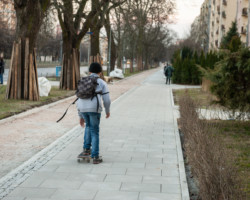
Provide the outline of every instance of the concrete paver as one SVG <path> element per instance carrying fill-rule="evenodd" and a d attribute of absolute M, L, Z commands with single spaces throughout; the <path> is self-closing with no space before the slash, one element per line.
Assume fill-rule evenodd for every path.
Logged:
<path fill-rule="evenodd" d="M 145 80 L 142 85 L 130 91 L 126 95 L 119 99 L 112 105 L 111 118 L 107 120 L 103 117 L 101 121 L 100 136 L 100 151 L 103 156 L 104 162 L 98 165 L 94 165 L 91 163 L 82 162 L 78 163 L 76 158 L 82 148 L 83 136 L 80 135 L 40 169 L 36 171 L 22 184 L 7 196 L 3 200 L 10 200 L 10 198 L 16 198 L 28 200 L 78 200 L 82 199 L 101 200 L 184 200 L 190 199 L 187 192 L 187 185 L 185 181 L 183 161 L 176 120 L 173 114 L 171 92 L 171 87 L 164 84 L 162 71 L 158 71 Z M 82 127 L 77 127 L 74 131 L 83 133 Z"/>

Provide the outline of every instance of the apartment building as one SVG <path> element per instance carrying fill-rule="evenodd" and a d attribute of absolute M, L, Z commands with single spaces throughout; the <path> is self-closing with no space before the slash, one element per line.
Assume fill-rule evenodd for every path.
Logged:
<path fill-rule="evenodd" d="M 208 52 L 209 48 L 209 43 L 210 39 L 209 34 L 210 27 L 211 9 L 211 0 L 205 0 L 201 7 L 200 20 L 200 29 L 201 33 L 202 47 L 205 52 Z"/>
<path fill-rule="evenodd" d="M 249 26 L 250 20 L 249 12 L 250 6 L 250 1 L 248 0 L 237 0 L 237 14 L 236 18 L 238 27 L 238 33 L 239 31 L 241 38 L 241 40 L 244 44 L 245 42 L 247 46 L 250 46 L 249 36 L 250 34 Z"/>
<path fill-rule="evenodd" d="M 232 23 L 236 18 L 237 10 L 237 0 L 211 0 L 211 4 L 210 23 L 210 28 L 209 33 L 210 31 L 209 38 L 210 38 L 209 45 L 209 50 L 216 50 L 220 47 L 221 41 L 223 37 L 230 28 Z"/>
<path fill-rule="evenodd" d="M 16 22 L 16 16 L 14 6 L 14 4 L 12 0 L 1 0 L 0 3 L 0 20 L 2 23 L 1 25 L 7 26 L 3 28 L 6 28 L 11 30 L 15 30 Z"/>
<path fill-rule="evenodd" d="M 238 31 L 241 37 L 241 41 L 250 47 L 250 0 L 204 0 L 204 1 L 201 7 L 201 11 L 199 16 L 195 20 L 191 27 L 191 35 L 201 41 L 201 45 L 203 46 L 205 52 L 212 50 L 216 50 L 220 47 L 223 36 L 228 32 L 231 26 L 233 21 L 237 20 Z"/>

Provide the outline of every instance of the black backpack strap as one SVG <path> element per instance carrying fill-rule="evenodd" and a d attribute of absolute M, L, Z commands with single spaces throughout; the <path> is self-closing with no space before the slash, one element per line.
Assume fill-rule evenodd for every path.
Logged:
<path fill-rule="evenodd" d="M 76 98 L 73 103 L 72 102 L 66 110 L 62 117 L 58 120 L 57 119 L 57 123 L 63 119 L 67 113 L 68 110 L 71 105 L 75 104 L 75 102 L 79 99 L 77 98 Z"/>
<path fill-rule="evenodd" d="M 99 103 L 98 94 L 103 95 L 110 93 L 108 92 L 104 93 L 100 92 L 96 92 L 92 98 L 91 97 L 91 102 L 95 96 L 97 100 L 97 113 L 99 108 Z"/>

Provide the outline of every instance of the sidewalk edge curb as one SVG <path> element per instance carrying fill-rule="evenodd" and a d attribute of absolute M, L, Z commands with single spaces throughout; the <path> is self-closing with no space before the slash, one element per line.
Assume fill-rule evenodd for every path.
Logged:
<path fill-rule="evenodd" d="M 183 155 L 181 143 L 179 132 L 178 128 L 177 119 L 174 113 L 174 109 L 172 109 L 173 116 L 174 120 L 173 118 L 174 125 L 177 148 L 178 161 L 179 165 L 179 170 L 180 178 L 181 190 L 182 200 L 188 200 L 190 199 L 188 187 L 186 176 L 184 158 L 183 160 Z M 171 87 L 170 93 L 172 101 L 172 108 L 174 108 L 174 105 L 173 92 Z"/>

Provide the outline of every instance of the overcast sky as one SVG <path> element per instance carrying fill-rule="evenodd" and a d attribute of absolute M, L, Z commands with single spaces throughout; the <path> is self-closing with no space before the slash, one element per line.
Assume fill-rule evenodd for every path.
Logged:
<path fill-rule="evenodd" d="M 170 27 L 178 33 L 179 38 L 184 38 L 190 31 L 191 25 L 194 20 L 196 16 L 198 16 L 200 12 L 200 8 L 204 0 L 176 0 L 177 8 L 177 14 L 175 18 L 176 18 L 176 24 L 170 25 Z"/>

